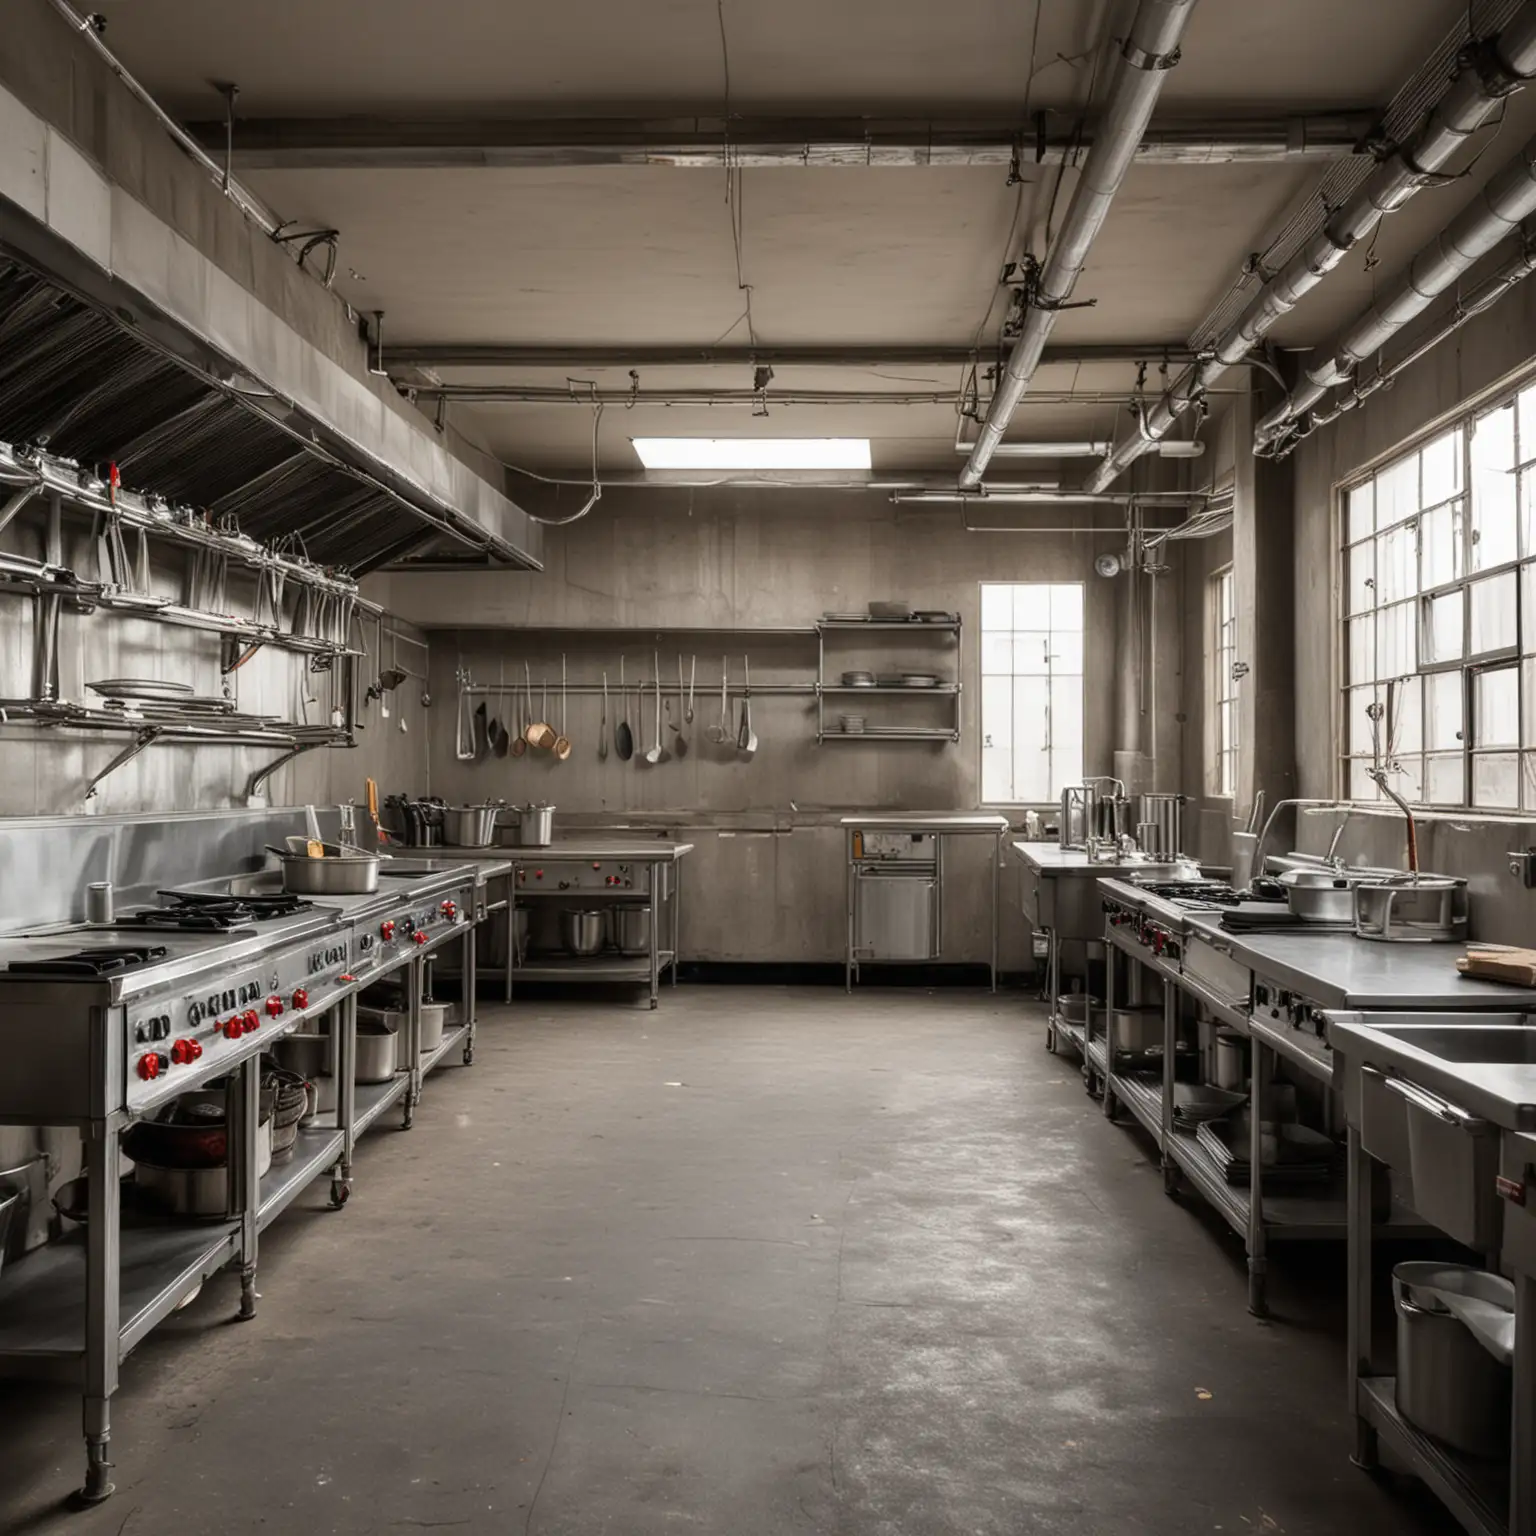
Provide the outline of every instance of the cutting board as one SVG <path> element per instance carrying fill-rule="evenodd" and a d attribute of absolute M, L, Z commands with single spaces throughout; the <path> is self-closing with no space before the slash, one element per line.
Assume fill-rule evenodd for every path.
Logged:
<path fill-rule="evenodd" d="M 1536 949 L 1486 945 L 1470 945 L 1467 955 L 1456 961 L 1457 970 L 1470 977 L 1512 983 L 1525 986 L 1536 986 Z"/>

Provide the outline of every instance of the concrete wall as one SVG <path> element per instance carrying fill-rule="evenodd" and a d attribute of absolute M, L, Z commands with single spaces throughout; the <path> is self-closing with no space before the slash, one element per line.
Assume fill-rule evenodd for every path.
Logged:
<path fill-rule="evenodd" d="M 699 844 L 685 879 L 684 950 L 688 958 L 819 961 L 842 957 L 844 864 L 837 815 L 866 808 L 969 809 L 979 805 L 979 585 L 983 580 L 1084 581 L 1087 591 L 1086 767 L 1109 773 L 1115 753 L 1118 586 L 1093 574 L 1094 555 L 1123 547 L 1123 535 L 966 534 L 957 512 L 895 507 L 882 495 L 781 490 L 610 492 L 587 520 L 549 534 L 545 574 L 380 575 L 367 583 L 368 594 L 431 631 L 490 624 L 502 632 L 434 633 L 430 788 L 452 799 L 547 800 L 559 805 L 557 824 L 660 825 L 682 829 Z M 709 750 L 702 732 L 717 716 L 722 651 L 739 686 L 745 651 L 756 683 L 814 681 L 817 663 L 816 637 L 660 633 L 674 628 L 808 626 L 825 611 L 861 611 L 872 598 L 892 598 L 961 612 L 964 727 L 960 745 L 815 743 L 812 696 L 760 697 L 753 708 L 762 749 L 750 765 Z M 524 662 L 556 681 L 563 649 L 572 680 L 617 682 L 620 655 L 649 679 L 657 646 L 665 679 L 675 688 L 677 653 L 698 654 L 701 685 L 689 757 L 647 770 L 596 757 L 600 700 L 587 696 L 568 704 L 574 756 L 563 765 L 546 758 L 459 763 L 452 754 L 454 671 L 462 663 L 481 682 L 520 679 Z M 988 950 L 986 851 L 959 841 L 952 850 L 946 914 L 953 959 L 980 960 Z M 827 670 L 946 656 L 938 639 L 919 649 L 865 649 L 867 637 L 852 637 Z M 1179 784 L 1178 698 L 1159 684 L 1160 788 Z M 1026 967 L 1028 950 L 1008 870 L 1005 964 Z M 1159 602 L 1160 658 L 1179 654 L 1177 603 Z M 1082 520 L 1082 514 L 1030 509 L 1052 525 Z M 893 700 L 891 710 L 938 711 L 939 703 Z"/>

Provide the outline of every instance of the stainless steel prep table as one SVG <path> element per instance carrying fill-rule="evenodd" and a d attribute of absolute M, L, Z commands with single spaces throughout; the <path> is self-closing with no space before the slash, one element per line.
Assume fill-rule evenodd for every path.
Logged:
<path fill-rule="evenodd" d="M 1014 841 L 1010 847 L 1024 867 L 1021 887 L 1021 906 L 1033 929 L 1047 934 L 1047 964 L 1045 991 L 1048 1011 L 1047 1044 L 1054 1051 L 1064 1039 L 1083 1055 L 1087 1026 L 1065 1019 L 1058 1010 L 1061 990 L 1061 947 L 1063 943 L 1102 944 L 1104 923 L 1097 881 L 1162 867 L 1147 859 L 1102 861 L 1092 860 L 1084 850 L 1061 848 L 1057 843 Z"/>
<path fill-rule="evenodd" d="M 1454 963 L 1466 948 L 1457 944 L 1389 944 L 1335 932 L 1230 933 L 1222 927 L 1220 911 L 1178 911 L 1125 881 L 1105 880 L 1100 888 L 1111 903 L 1137 904 L 1151 925 L 1105 924 L 1105 942 L 1156 973 L 1165 982 L 1162 1074 L 1117 1072 L 1107 1052 L 1090 1039 L 1085 1075 L 1102 1078 L 1106 1115 L 1123 1106 L 1157 1140 L 1168 1192 L 1186 1178 L 1246 1241 L 1250 1310 L 1261 1317 L 1267 1310 L 1267 1248 L 1275 1240 L 1346 1240 L 1349 1214 L 1342 1187 L 1325 1195 L 1265 1194 L 1258 1145 L 1263 1116 L 1254 1117 L 1248 1186 L 1232 1186 L 1201 1143 L 1172 1124 L 1179 991 L 1207 1007 L 1222 1023 L 1250 1039 L 1253 1089 L 1263 1097 L 1276 1054 L 1330 1086 L 1334 1068 L 1328 1052 L 1300 1049 L 1298 1032 L 1261 1016 L 1251 994 L 1254 973 L 1273 980 L 1322 1007 L 1470 1013 L 1536 1007 L 1536 991 L 1462 978 Z M 1249 975 L 1249 998 L 1218 997 L 1187 968 L 1191 948 L 1209 947 Z M 1396 1206 L 1383 1229 L 1399 1237 L 1427 1230 L 1416 1215 Z M 1114 1008 L 1113 975 L 1105 1008 Z"/>
<path fill-rule="evenodd" d="M 845 988 L 850 991 L 859 969 L 855 939 L 858 896 L 858 862 L 853 854 L 856 834 L 890 832 L 931 836 L 937 839 L 962 835 L 990 835 L 994 841 L 991 899 L 990 987 L 994 994 L 997 990 L 1000 905 L 1000 874 L 1003 858 L 1003 840 L 1010 824 L 1002 814 L 936 812 L 932 813 L 880 814 L 841 817 L 840 824 L 845 831 L 846 871 L 846 903 Z M 938 876 L 939 899 L 942 903 L 942 872 Z"/>
<path fill-rule="evenodd" d="M 1536 1536 L 1536 1190 L 1536 1052 L 1524 1042 L 1535 1032 L 1517 988 L 1505 988 L 1510 1010 L 1488 1025 L 1458 1014 L 1430 1017 L 1393 1010 L 1340 1010 L 1329 1015 L 1329 1035 L 1340 1066 L 1348 1124 L 1349 1216 L 1348 1356 L 1357 1466 L 1375 1468 L 1381 1440 L 1436 1493 L 1465 1529 L 1480 1536 Z M 1510 1453 L 1507 1470 L 1498 1457 L 1470 1456 L 1422 1431 L 1398 1407 L 1396 1380 L 1379 1366 L 1372 1315 L 1372 1255 L 1368 1192 L 1376 1158 L 1417 1182 L 1427 1176 L 1426 1204 L 1440 1229 L 1481 1254 L 1487 1268 L 1512 1278 L 1515 1290 Z"/>
<path fill-rule="evenodd" d="M 482 850 L 483 855 L 511 862 L 507 907 L 508 960 L 505 981 L 507 998 L 511 999 L 515 980 L 569 983 L 638 983 L 648 985 L 650 1006 L 658 1007 L 661 972 L 670 967 L 672 984 L 676 986 L 680 935 L 680 862 L 696 846 L 689 842 L 583 838 L 557 841 L 545 847 Z M 580 900 L 606 904 L 635 903 L 644 897 L 652 913 L 648 954 L 639 956 L 607 955 L 545 959 L 518 959 L 515 935 L 517 907 L 538 902 Z M 633 883 L 636 866 L 646 871 L 642 883 Z M 669 942 L 661 942 L 664 910 Z M 547 879 L 545 868 L 566 872 Z"/>

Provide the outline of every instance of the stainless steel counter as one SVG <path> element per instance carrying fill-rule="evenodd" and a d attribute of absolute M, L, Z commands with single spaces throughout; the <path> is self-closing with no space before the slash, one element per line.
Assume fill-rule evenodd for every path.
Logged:
<path fill-rule="evenodd" d="M 652 862 L 675 862 L 694 850 L 694 843 L 655 839 L 639 841 L 594 838 L 581 840 L 559 840 L 544 847 L 444 848 L 412 851 L 426 854 L 435 860 L 466 862 L 486 860 L 504 863 L 539 861 L 543 862 L 609 860 L 637 863 Z"/>
<path fill-rule="evenodd" d="M 1092 860 L 1084 850 L 1062 848 L 1054 842 L 1031 842 L 1016 840 L 1011 844 L 1012 850 L 1025 864 L 1039 873 L 1052 876 L 1110 877 L 1157 867 L 1153 861 L 1141 856 L 1128 860 Z"/>
<path fill-rule="evenodd" d="M 1007 817 L 999 813 L 928 812 L 882 813 L 842 816 L 839 823 L 844 833 L 846 865 L 846 904 L 845 989 L 851 991 L 861 966 L 857 935 L 861 902 L 861 858 L 855 849 L 866 834 L 892 833 L 934 837 L 936 852 L 931 879 L 939 906 L 933 924 L 932 956 L 941 958 L 942 934 L 942 839 L 952 836 L 983 835 L 994 839 L 991 887 L 991 934 L 989 970 L 991 991 L 997 992 L 1000 924 L 1000 874 L 1003 861 L 1003 840 L 1010 826 Z"/>
<path fill-rule="evenodd" d="M 1008 831 L 1008 819 L 999 813 L 982 813 L 923 812 L 919 813 L 877 813 L 869 815 L 843 816 L 839 824 L 846 829 L 924 833 L 939 835 L 986 834 L 997 836 Z"/>
<path fill-rule="evenodd" d="M 1357 938 L 1348 933 L 1302 933 L 1236 934 L 1222 929 L 1219 914 L 1195 913 L 1188 915 L 1189 929 L 1220 937 L 1236 956 L 1254 969 L 1331 1008 L 1439 1010 L 1536 1009 L 1536 990 L 1464 977 L 1455 968 L 1455 960 L 1466 953 L 1466 945 L 1451 943 L 1386 943 Z"/>

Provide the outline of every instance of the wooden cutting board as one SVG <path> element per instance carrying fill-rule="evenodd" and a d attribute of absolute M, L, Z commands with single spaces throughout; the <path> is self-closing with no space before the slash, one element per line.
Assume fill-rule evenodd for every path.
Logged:
<path fill-rule="evenodd" d="M 1536 986 L 1536 949 L 1487 945 L 1470 945 L 1467 955 L 1456 961 L 1457 969 L 1465 975 L 1479 979 L 1506 982 L 1526 986 Z"/>

